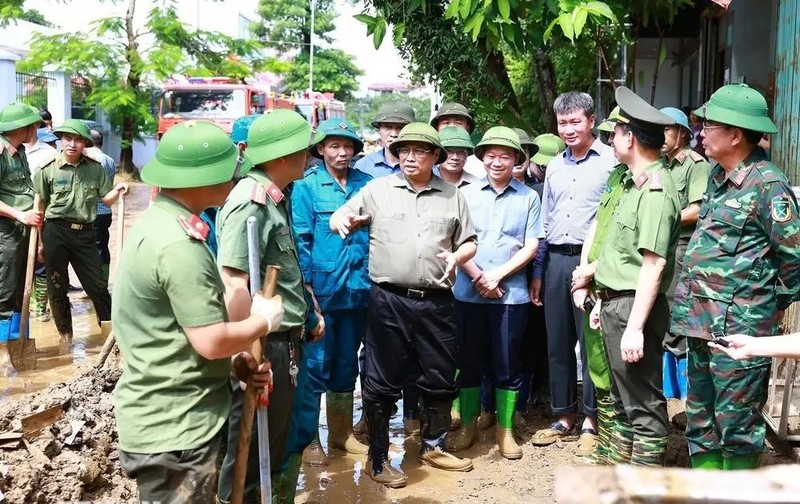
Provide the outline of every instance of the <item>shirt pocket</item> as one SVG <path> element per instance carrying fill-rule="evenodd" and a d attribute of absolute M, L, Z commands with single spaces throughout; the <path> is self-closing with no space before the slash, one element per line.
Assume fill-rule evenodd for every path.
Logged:
<path fill-rule="evenodd" d="M 335 202 L 323 201 L 317 201 L 314 207 L 315 227 L 315 233 L 330 234 L 334 233 L 330 230 L 329 223 L 331 215 L 341 206 Z"/>
<path fill-rule="evenodd" d="M 406 242 L 408 237 L 407 234 L 414 231 L 410 227 L 407 221 L 407 213 L 387 213 L 379 216 L 377 220 L 377 229 L 372 231 L 378 236 L 380 242 L 387 243 L 393 243 L 397 244 Z"/>
<path fill-rule="evenodd" d="M 91 206 L 96 205 L 99 199 L 99 184 L 96 182 L 83 182 L 83 199 Z"/>
<path fill-rule="evenodd" d="M 699 326 L 707 329 L 709 333 L 714 332 L 727 332 L 727 320 L 729 311 L 735 295 L 735 286 L 731 283 L 698 278 L 689 278 L 689 289 L 694 300 L 690 309 L 689 316 L 696 319 L 700 322 Z"/>
<path fill-rule="evenodd" d="M 332 260 L 317 260 L 312 263 L 312 275 L 311 282 L 314 290 L 317 295 L 330 295 L 335 291 L 336 277 L 335 273 L 336 267 L 336 261 Z"/>
<path fill-rule="evenodd" d="M 615 218 L 616 234 L 616 238 L 613 245 L 619 250 L 628 253 L 630 253 L 638 247 L 635 239 L 638 216 L 635 210 L 620 209 L 617 213 Z"/>
<path fill-rule="evenodd" d="M 735 254 L 742 237 L 744 227 L 748 217 L 748 213 L 739 209 L 732 209 L 721 205 L 711 216 L 712 226 L 709 231 L 716 235 L 717 246 L 724 252 L 728 254 Z"/>

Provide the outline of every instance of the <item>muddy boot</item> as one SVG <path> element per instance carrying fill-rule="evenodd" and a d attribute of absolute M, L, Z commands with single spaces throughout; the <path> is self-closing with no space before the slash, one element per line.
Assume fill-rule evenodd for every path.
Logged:
<path fill-rule="evenodd" d="M 71 354 L 73 347 L 73 335 L 70 333 L 59 333 L 59 353 L 62 355 Z"/>
<path fill-rule="evenodd" d="M 598 395 L 597 400 L 597 447 L 588 462 L 592 465 L 610 465 L 609 455 L 613 426 L 614 411 L 613 402 L 609 395 Z"/>
<path fill-rule="evenodd" d="M 283 476 L 279 495 L 282 497 L 281 504 L 294 504 L 296 492 L 302 461 L 302 456 L 298 454 L 292 454 L 287 461 L 287 468 L 283 471 L 282 476 Z M 275 494 L 274 489 L 272 494 Z"/>
<path fill-rule="evenodd" d="M 106 340 L 113 330 L 111 321 L 102 321 L 98 324 L 100 325 L 101 337 L 104 340 Z"/>
<path fill-rule="evenodd" d="M 512 418 L 515 410 L 518 392 L 500 389 L 495 389 L 496 404 L 497 410 L 497 426 L 496 437 L 500 453 L 505 458 L 512 460 L 520 459 L 522 456 L 522 450 L 514 438 Z"/>
<path fill-rule="evenodd" d="M 328 442 L 329 450 L 335 449 L 339 450 L 343 450 L 351 454 L 360 455 L 364 455 L 368 453 L 368 447 L 360 442 L 354 435 L 352 426 L 353 408 L 353 395 L 351 392 L 341 393 L 336 393 L 328 391 L 326 394 L 326 404 L 328 427 L 329 431 L 328 436 Z"/>
<path fill-rule="evenodd" d="M 8 342 L 10 338 L 11 330 L 11 319 L 0 319 L 0 376 L 5 377 L 11 376 L 14 372 L 14 368 L 10 356 L 8 346 Z"/>
<path fill-rule="evenodd" d="M 451 430 L 446 436 L 445 441 L 445 445 L 448 451 L 458 451 L 465 450 L 473 446 L 477 441 L 478 437 L 477 416 L 480 409 L 480 390 L 477 386 L 472 388 L 462 388 L 459 394 L 459 398 L 461 413 L 461 426 L 456 430 Z"/>
<path fill-rule="evenodd" d="M 496 418 L 495 414 L 485 411 L 481 411 L 477 421 L 477 426 L 479 430 L 486 430 L 494 426 L 496 422 Z"/>
<path fill-rule="evenodd" d="M 353 434 L 357 436 L 361 436 L 366 435 L 366 417 L 362 407 L 362 411 L 361 416 L 357 423 L 353 425 L 352 430 Z"/>
<path fill-rule="evenodd" d="M 403 422 L 404 428 L 405 438 L 419 438 L 421 434 L 421 423 L 419 419 L 413 418 L 404 418 Z"/>
<path fill-rule="evenodd" d="M 608 457 L 610 464 L 614 465 L 619 464 L 627 464 L 631 462 L 632 451 L 634 435 L 631 425 L 625 420 L 615 414 L 613 422 L 613 428 L 610 439 Z"/>
<path fill-rule="evenodd" d="M 450 430 L 454 431 L 458 429 L 462 426 L 462 421 L 460 401 L 460 397 L 453 400 L 450 414 L 451 420 Z"/>
<path fill-rule="evenodd" d="M 302 462 L 313 467 L 323 467 L 329 465 L 329 460 L 319 440 L 319 433 L 317 433 L 312 441 L 305 449 L 302 454 Z"/>
<path fill-rule="evenodd" d="M 742 470 L 755 469 L 759 467 L 759 462 L 760 454 L 753 454 L 751 455 L 731 456 L 722 458 L 722 469 L 726 471 L 735 470 Z"/>
<path fill-rule="evenodd" d="M 695 453 L 690 456 L 691 465 L 692 469 L 706 469 L 719 470 L 723 469 L 723 459 L 721 451 L 717 450 L 712 451 Z"/>
<path fill-rule="evenodd" d="M 512 423 L 515 435 L 519 437 L 524 436 L 527 432 L 527 421 L 521 411 L 515 411 L 512 419 Z"/>
<path fill-rule="evenodd" d="M 427 441 L 423 440 L 420 449 L 420 461 L 424 464 L 441 470 L 457 472 L 467 472 L 473 470 L 473 464 L 471 459 L 467 458 L 460 458 L 445 451 L 444 443 L 440 440 L 434 447 Z"/>
<path fill-rule="evenodd" d="M 667 441 L 667 437 L 652 437 L 636 435 L 632 446 L 631 465 L 650 467 L 663 467 Z"/>
<path fill-rule="evenodd" d="M 462 472 L 473 470 L 472 460 L 467 458 L 462 459 L 446 452 L 444 444 L 444 439 L 451 422 L 450 415 L 451 401 L 431 400 L 425 400 L 422 415 L 422 442 L 420 448 L 420 459 L 422 463 L 441 470 Z"/>
<path fill-rule="evenodd" d="M 369 451 L 365 471 L 369 477 L 378 483 L 391 488 L 397 488 L 404 487 L 407 482 L 407 476 L 403 472 L 392 467 L 388 458 L 389 440 L 389 422 L 392 412 L 392 406 L 388 403 L 373 403 L 365 401 L 363 405 L 369 434 Z"/>

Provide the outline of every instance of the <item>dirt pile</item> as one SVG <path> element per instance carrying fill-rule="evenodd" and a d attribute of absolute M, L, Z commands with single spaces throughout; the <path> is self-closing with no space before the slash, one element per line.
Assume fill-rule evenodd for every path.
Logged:
<path fill-rule="evenodd" d="M 112 358 L 101 371 L 89 367 L 77 378 L 67 383 L 57 383 L 40 392 L 0 403 L 0 439 L 9 438 L 4 446 L 0 440 L 0 487 L 7 503 L 50 503 L 64 501 L 90 500 L 100 502 L 119 502 L 131 500 L 137 496 L 136 484 L 125 475 L 118 461 L 118 441 L 111 394 L 122 370 Z"/>

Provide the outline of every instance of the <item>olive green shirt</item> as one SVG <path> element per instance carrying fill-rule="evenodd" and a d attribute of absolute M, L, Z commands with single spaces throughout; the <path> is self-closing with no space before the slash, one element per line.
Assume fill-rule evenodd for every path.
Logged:
<path fill-rule="evenodd" d="M 276 265 L 281 267 L 275 292 L 283 298 L 284 316 L 278 332 L 299 328 L 304 325 L 308 306 L 304 296 L 304 285 L 294 241 L 290 219 L 290 202 L 263 172 L 253 169 L 245 178 L 237 183 L 217 215 L 218 262 L 220 267 L 227 267 L 249 273 L 248 250 L 246 223 L 249 216 L 256 217 L 259 240 L 260 270 L 262 280 L 267 265 Z M 273 191 L 266 191 L 271 186 Z"/>
<path fill-rule="evenodd" d="M 63 153 L 59 153 L 54 160 L 35 174 L 34 183 L 36 193 L 40 195 L 45 208 L 45 219 L 63 219 L 73 223 L 86 224 L 92 223 L 96 219 L 98 202 L 113 189 L 113 182 L 100 163 L 83 155 L 77 165 L 70 164 L 65 158 Z"/>
<path fill-rule="evenodd" d="M 164 195 L 160 195 L 127 234 L 113 291 L 112 316 L 114 331 L 124 362 L 123 373 L 114 391 L 115 409 L 121 449 L 132 453 L 157 453 L 198 448 L 206 443 L 223 427 L 230 410 L 230 358 L 207 360 L 196 352 L 186 336 L 184 328 L 208 326 L 228 320 L 224 299 L 224 287 L 212 253 L 205 242 L 189 236 L 177 219 L 181 216 L 189 219 L 193 216 L 185 207 Z"/>
<path fill-rule="evenodd" d="M 640 175 L 626 179 L 624 191 L 602 246 L 595 276 L 598 287 L 616 290 L 635 290 L 643 261 L 643 251 L 649 251 L 667 260 L 659 287 L 658 293 L 665 293 L 670 285 L 675 265 L 674 256 L 678 238 L 680 218 L 680 206 L 676 186 L 661 159 L 648 165 Z"/>
<path fill-rule="evenodd" d="M 388 283 L 411 288 L 452 288 L 453 281 L 449 277 L 439 282 L 445 271 L 445 261 L 436 256 L 443 251 L 455 251 L 463 244 L 469 242 L 477 243 L 477 238 L 464 197 L 458 188 L 445 182 L 441 178 L 433 176 L 425 188 L 417 192 L 402 173 L 397 173 L 371 181 L 343 206 L 357 215 L 370 215 L 369 275 L 372 281 L 378 283 Z"/>
<path fill-rule="evenodd" d="M 8 141 L 4 135 L 0 134 L 0 201 L 17 210 L 26 211 L 33 208 L 34 189 L 23 144 L 15 149 Z"/>
<path fill-rule="evenodd" d="M 605 242 L 607 234 L 624 191 L 626 183 L 631 179 L 632 175 L 627 166 L 623 164 L 618 164 L 610 175 L 603 193 L 600 198 L 600 202 L 596 217 L 596 224 L 594 236 L 590 251 L 587 258 L 589 263 L 595 262 L 599 258 L 603 243 Z"/>
<path fill-rule="evenodd" d="M 668 167 L 678 192 L 681 210 L 685 209 L 692 203 L 697 203 L 701 201 L 709 180 L 710 164 L 700 155 L 689 148 L 685 148 L 673 158 L 671 162 L 667 161 Z M 680 238 L 690 238 L 696 226 L 693 224 L 681 227 Z"/>

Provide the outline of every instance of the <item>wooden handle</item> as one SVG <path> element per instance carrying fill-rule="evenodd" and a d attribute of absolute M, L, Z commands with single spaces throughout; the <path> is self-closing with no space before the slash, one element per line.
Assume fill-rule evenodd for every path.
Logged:
<path fill-rule="evenodd" d="M 23 295 L 23 301 L 20 322 L 20 327 L 19 334 L 20 340 L 24 340 L 29 325 L 30 311 L 30 298 L 32 293 L 32 289 L 39 235 L 39 227 L 31 227 L 29 241 L 25 280 Z M 38 210 L 41 203 L 39 194 L 34 195 L 33 209 Z"/>
<path fill-rule="evenodd" d="M 262 291 L 262 295 L 267 298 L 275 297 L 278 276 L 281 270 L 281 266 L 269 265 L 266 268 L 264 279 L 264 283 Z"/>

